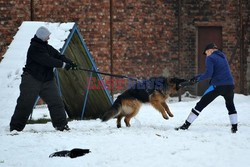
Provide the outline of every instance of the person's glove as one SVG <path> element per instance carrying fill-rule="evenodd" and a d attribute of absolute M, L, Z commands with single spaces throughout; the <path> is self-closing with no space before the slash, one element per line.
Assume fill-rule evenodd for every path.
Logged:
<path fill-rule="evenodd" d="M 66 63 L 65 67 L 63 67 L 67 70 L 77 70 L 78 68 L 78 66 L 74 63 Z"/>
<path fill-rule="evenodd" d="M 72 64 L 68 63 L 67 62 L 64 68 L 65 69 L 68 71 L 69 70 L 72 68 Z"/>
<path fill-rule="evenodd" d="M 73 63 L 71 63 L 71 69 L 73 70 L 77 70 L 78 68 L 77 64 Z"/>

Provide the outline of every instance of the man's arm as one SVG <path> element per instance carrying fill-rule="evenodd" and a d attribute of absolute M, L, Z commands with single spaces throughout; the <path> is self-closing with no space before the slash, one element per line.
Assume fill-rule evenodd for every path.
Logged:
<path fill-rule="evenodd" d="M 49 55 L 48 52 L 41 48 L 30 48 L 32 49 L 28 51 L 31 53 L 28 53 L 28 55 L 31 59 L 39 64 L 43 65 L 44 66 L 51 67 L 55 67 L 59 68 L 63 67 L 63 61 L 55 58 Z"/>
<path fill-rule="evenodd" d="M 50 47 L 50 48 L 55 58 L 60 60 L 66 63 L 72 64 L 73 62 L 64 55 L 60 54 L 56 49 L 51 46 Z"/>

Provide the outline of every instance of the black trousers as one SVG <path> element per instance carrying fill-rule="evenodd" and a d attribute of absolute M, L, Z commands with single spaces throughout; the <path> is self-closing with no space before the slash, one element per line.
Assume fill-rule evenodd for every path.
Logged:
<path fill-rule="evenodd" d="M 197 104 L 196 103 L 195 109 L 201 112 L 205 107 L 213 101 L 216 97 L 220 96 L 220 95 L 224 97 L 227 110 L 229 115 L 237 113 L 235 107 L 233 99 L 234 99 L 234 86 L 232 85 L 224 85 L 222 86 L 217 86 L 215 87 L 211 86 L 212 89 L 208 90 L 208 92 L 205 92 L 205 93 Z"/>
<path fill-rule="evenodd" d="M 66 115 L 63 102 L 60 96 L 59 95 L 58 90 L 56 84 L 54 80 L 45 82 L 38 81 L 29 74 L 26 71 L 22 76 L 22 78 L 20 86 L 20 95 L 17 100 L 17 105 L 16 105 L 14 113 L 11 119 L 10 126 L 10 130 L 16 130 L 21 131 L 23 130 L 32 111 L 37 98 L 39 96 L 45 101 L 48 106 L 53 126 L 56 127 L 60 127 L 66 125 L 67 123 Z"/>

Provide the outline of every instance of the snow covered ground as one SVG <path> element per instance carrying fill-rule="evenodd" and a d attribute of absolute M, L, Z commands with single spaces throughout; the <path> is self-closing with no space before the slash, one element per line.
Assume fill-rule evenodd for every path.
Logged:
<path fill-rule="evenodd" d="M 20 77 L 25 60 L 25 57 L 16 57 L 6 56 L 2 63 L 0 63 L 0 167 L 7 167 L 11 166 L 20 167 L 40 167 L 44 166 L 48 167 L 52 166 L 73 167 L 85 166 L 94 167 L 137 167 L 144 166 L 157 167 L 161 166 L 178 167 L 242 167 L 248 167 L 250 163 L 249 154 L 250 156 L 250 116 L 249 112 L 250 104 L 250 96 L 246 96 L 238 94 L 235 95 L 235 104 L 239 114 L 239 131 L 235 134 L 231 134 L 229 120 L 223 98 L 219 97 L 201 113 L 199 117 L 193 124 L 188 131 L 175 131 L 174 128 L 182 124 L 187 117 L 192 107 L 194 107 L 199 98 L 183 98 L 183 102 L 177 102 L 177 98 L 171 98 L 168 104 L 175 116 L 169 120 L 164 120 L 158 112 L 149 105 L 143 105 L 139 113 L 135 118 L 131 120 L 131 128 L 126 128 L 124 124 L 122 128 L 116 129 L 116 120 L 111 120 L 103 124 L 100 120 L 71 121 L 69 124 L 71 131 L 67 132 L 56 131 L 50 122 L 45 124 L 28 124 L 23 131 L 16 135 L 12 135 L 9 131 L 9 122 L 14 110 L 19 92 Z M 63 157 L 48 158 L 50 154 L 56 151 L 69 150 L 74 148 L 87 148 L 91 150 L 91 153 L 74 159 Z M 36 108 L 33 113 L 33 118 L 43 118 L 49 116 L 47 108 Z M 13 55 L 25 56 L 25 51 L 14 52 Z"/>
<path fill-rule="evenodd" d="M 158 112 L 149 105 L 143 105 L 138 115 L 131 121 L 132 125 L 130 128 L 123 127 L 117 130 L 115 120 L 103 123 L 99 119 L 86 121 L 72 121 L 68 123 L 72 130 L 68 132 L 55 131 L 50 122 L 46 124 L 28 124 L 24 130 L 18 135 L 11 136 L 8 130 L 8 125 L 15 106 L 15 98 L 4 98 L 1 96 L 12 89 L 8 88 L 9 90 L 1 90 L 0 107 L 0 166 L 32 167 L 37 166 L 67 166 L 75 167 L 82 166 L 123 167 L 132 166 L 130 167 L 146 166 L 159 167 L 157 166 L 186 167 L 198 166 L 207 167 L 232 167 L 234 166 L 245 167 L 249 166 L 250 161 L 249 157 L 250 151 L 250 122 L 249 105 L 250 97 L 237 94 L 235 98 L 235 102 L 239 113 L 239 131 L 235 134 L 231 134 L 229 120 L 224 104 L 223 98 L 218 98 L 208 107 L 203 112 L 190 128 L 188 131 L 176 131 L 173 129 L 183 123 L 192 108 L 199 99 L 186 99 L 182 102 L 169 102 L 169 107 L 176 116 L 169 120 L 164 120 Z M 70 150 L 74 148 L 87 148 L 91 150 L 91 153 L 74 159 L 62 157 L 49 158 L 48 156 L 55 151 Z M 34 110 L 33 118 L 45 117 L 48 113 L 47 108 L 39 108 Z M 12 94 L 17 94 L 13 90 Z"/>

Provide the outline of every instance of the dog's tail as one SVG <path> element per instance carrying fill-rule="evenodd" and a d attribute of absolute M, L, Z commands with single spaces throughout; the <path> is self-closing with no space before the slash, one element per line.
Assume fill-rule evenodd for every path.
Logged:
<path fill-rule="evenodd" d="M 121 111 L 119 109 L 121 106 L 121 100 L 119 96 L 118 97 L 115 101 L 112 106 L 109 110 L 105 112 L 102 118 L 103 123 L 104 122 L 110 120 L 110 119 L 115 117 L 120 114 Z"/>
<path fill-rule="evenodd" d="M 120 112 L 116 109 L 112 107 L 106 112 L 105 113 L 102 118 L 102 121 L 105 122 L 111 119 L 112 118 L 116 117 L 119 113 Z"/>

